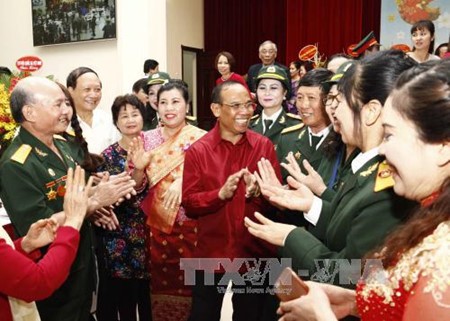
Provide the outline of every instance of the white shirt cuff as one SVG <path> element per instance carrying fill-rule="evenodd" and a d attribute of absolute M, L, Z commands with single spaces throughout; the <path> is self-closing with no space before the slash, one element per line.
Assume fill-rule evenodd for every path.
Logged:
<path fill-rule="evenodd" d="M 323 203 L 322 199 L 316 196 L 314 196 L 313 202 L 311 208 L 308 212 L 304 213 L 304 216 L 307 221 L 314 225 L 316 225 L 320 217 L 321 212 L 323 204 Z"/>

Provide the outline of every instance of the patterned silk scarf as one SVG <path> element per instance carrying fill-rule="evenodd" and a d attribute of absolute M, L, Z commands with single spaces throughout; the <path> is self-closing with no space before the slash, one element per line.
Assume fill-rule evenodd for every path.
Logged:
<path fill-rule="evenodd" d="M 192 144 L 206 133 L 206 132 L 194 126 L 186 125 L 176 134 L 159 146 L 151 151 L 151 161 L 146 170 L 149 183 L 149 191 L 142 204 L 142 209 L 147 216 L 147 224 L 168 234 L 170 234 L 178 212 L 180 208 L 179 204 L 173 208 L 164 208 L 164 197 L 166 192 L 175 180 L 182 177 L 184 165 L 184 156 L 186 151 Z"/>
<path fill-rule="evenodd" d="M 8 297 L 10 305 L 13 318 L 14 321 L 41 321 L 35 302 L 28 303 L 24 301 L 10 297 Z M 0 238 L 4 239 L 8 245 L 10 245 L 14 250 L 14 244 L 7 233 L 1 225 L 0 228 Z"/>

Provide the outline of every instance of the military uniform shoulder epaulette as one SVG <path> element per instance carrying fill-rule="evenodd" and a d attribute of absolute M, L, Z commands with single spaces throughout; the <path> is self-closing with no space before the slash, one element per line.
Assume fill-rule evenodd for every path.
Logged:
<path fill-rule="evenodd" d="M 379 164 L 376 179 L 375 178 L 374 192 L 378 192 L 394 186 L 394 181 L 392 176 L 393 172 L 393 170 L 391 166 L 385 160 Z"/>
<path fill-rule="evenodd" d="M 256 119 L 261 116 L 259 115 L 261 114 L 259 114 L 252 116 L 251 119 L 252 120 Z"/>
<path fill-rule="evenodd" d="M 30 145 L 26 144 L 22 144 L 11 157 L 11 160 L 15 161 L 21 164 L 24 164 L 30 153 L 32 149 L 32 148 Z"/>
<path fill-rule="evenodd" d="M 75 137 L 75 133 L 73 129 L 68 129 L 70 130 L 66 130 L 66 133 L 71 136 L 74 137 Z"/>
<path fill-rule="evenodd" d="M 60 140 L 67 141 L 63 136 L 59 135 L 53 135 L 53 138 Z"/>
<path fill-rule="evenodd" d="M 298 115 L 297 115 L 290 113 L 286 113 L 286 117 L 287 116 L 291 118 L 297 119 L 298 120 L 302 120 L 300 116 Z"/>
<path fill-rule="evenodd" d="M 302 123 L 298 123 L 300 124 L 297 124 L 293 126 L 288 127 L 282 130 L 281 134 L 284 134 L 298 130 L 304 127 L 304 124 Z"/>
<path fill-rule="evenodd" d="M 191 121 L 195 121 L 198 119 L 196 117 L 188 115 L 186 115 L 185 118 Z"/>

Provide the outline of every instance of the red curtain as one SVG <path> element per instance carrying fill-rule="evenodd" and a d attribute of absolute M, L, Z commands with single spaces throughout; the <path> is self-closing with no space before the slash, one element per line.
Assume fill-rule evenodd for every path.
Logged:
<path fill-rule="evenodd" d="M 298 60 L 298 51 L 306 45 L 313 44 L 317 44 L 320 53 L 327 56 L 340 52 L 344 52 L 348 45 L 358 42 L 362 37 L 361 23 L 362 19 L 362 0 L 287 0 L 287 50 L 286 61 Z"/>
<path fill-rule="evenodd" d="M 266 40 L 271 40 L 277 44 L 278 48 L 278 56 L 283 62 L 286 52 L 286 41 L 287 43 L 285 18 L 286 12 L 286 0 L 204 0 L 205 38 L 205 51 L 218 53 L 223 50 L 231 52 L 236 60 L 236 66 L 235 71 L 245 75 L 250 65 L 260 62 L 258 55 L 258 48 L 261 43 Z"/>
<path fill-rule="evenodd" d="M 362 34 L 363 36 L 367 35 L 370 31 L 374 31 L 376 37 L 379 42 L 380 40 L 380 32 L 381 10 L 381 0 L 371 0 L 369 1 L 363 1 L 363 6 L 362 11 L 364 16 L 362 26 Z"/>
<path fill-rule="evenodd" d="M 344 51 L 348 45 L 356 43 L 372 29 L 379 39 L 381 0 L 216 0 L 204 0 L 205 36 L 205 51 L 217 53 L 222 50 L 230 51 L 235 57 L 237 62 L 236 71 L 244 75 L 250 65 L 259 62 L 258 49 L 260 43 L 269 39 L 275 42 L 278 47 L 278 61 L 287 64 L 291 61 L 297 59 L 298 51 L 304 46 L 310 44 L 318 44 L 319 52 L 327 56 Z"/>

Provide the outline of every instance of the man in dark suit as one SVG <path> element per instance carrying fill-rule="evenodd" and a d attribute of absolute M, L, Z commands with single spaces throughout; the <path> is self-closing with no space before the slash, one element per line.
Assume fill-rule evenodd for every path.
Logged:
<path fill-rule="evenodd" d="M 277 54 L 277 48 L 276 44 L 269 40 L 262 43 L 259 47 L 259 58 L 261 59 L 261 63 L 255 64 L 250 67 L 247 73 L 247 84 L 251 92 L 256 93 L 256 79 L 258 74 L 262 67 L 268 67 L 266 66 L 276 65 L 284 69 L 286 73 L 289 85 L 288 88 L 288 97 L 290 97 L 291 85 L 290 87 L 291 80 L 290 73 L 289 69 L 285 66 L 275 61 Z"/>

